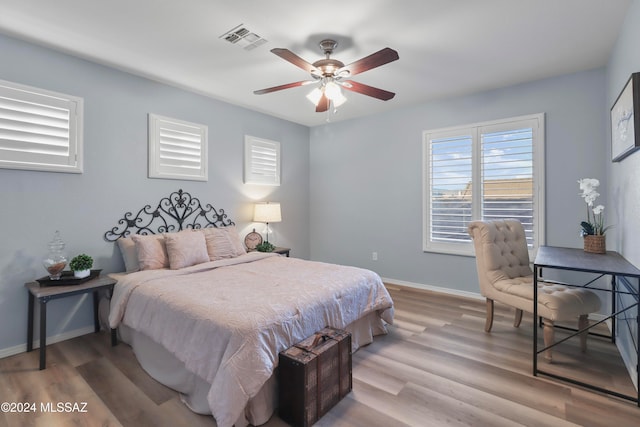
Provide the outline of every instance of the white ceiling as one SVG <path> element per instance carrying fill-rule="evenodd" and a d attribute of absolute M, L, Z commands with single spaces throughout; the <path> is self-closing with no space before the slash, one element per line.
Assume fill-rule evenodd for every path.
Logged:
<path fill-rule="evenodd" d="M 0 32 L 50 47 L 84 58 L 308 126 L 332 122 L 425 102 L 598 67 L 605 65 L 631 0 L 364 0 L 308 2 L 299 0 L 241 0 L 224 2 L 208 0 L 0 0 Z M 330 36 L 340 43 L 333 56 L 347 64 L 388 46 L 399 52 L 399 60 L 355 76 L 353 80 L 394 92 L 395 98 L 386 102 L 347 91 L 348 102 L 339 108 L 336 114 L 317 113 L 305 96 L 311 89 L 305 86 L 263 95 L 253 95 L 254 90 L 307 79 L 306 72 L 269 52 L 274 48 L 287 48 L 311 63 L 324 57 L 316 43 Z M 267 43 L 250 51 L 221 39 L 222 35 L 239 24 L 266 39 Z"/>

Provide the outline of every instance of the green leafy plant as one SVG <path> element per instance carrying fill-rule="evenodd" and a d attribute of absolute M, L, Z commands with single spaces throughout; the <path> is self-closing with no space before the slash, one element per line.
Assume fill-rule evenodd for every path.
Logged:
<path fill-rule="evenodd" d="M 85 254 L 81 254 L 74 257 L 71 261 L 69 265 L 71 270 L 75 272 L 76 271 L 81 271 L 90 269 L 93 265 L 93 258 Z"/>
<path fill-rule="evenodd" d="M 260 252 L 272 252 L 275 248 L 276 247 L 272 244 L 268 242 L 262 242 L 256 246 L 256 250 Z"/>

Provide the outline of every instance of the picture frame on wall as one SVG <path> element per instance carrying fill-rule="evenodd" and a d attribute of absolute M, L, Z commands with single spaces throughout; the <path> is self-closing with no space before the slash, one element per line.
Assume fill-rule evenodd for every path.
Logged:
<path fill-rule="evenodd" d="M 612 107 L 610 112 L 611 122 L 611 137 L 612 161 L 616 162 L 620 161 L 632 153 L 640 148 L 640 111 L 637 111 L 640 101 L 640 72 L 636 72 L 631 75 Z"/>

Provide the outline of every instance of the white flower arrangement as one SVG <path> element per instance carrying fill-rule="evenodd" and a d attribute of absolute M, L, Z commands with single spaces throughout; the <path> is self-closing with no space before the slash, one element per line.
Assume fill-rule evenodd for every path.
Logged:
<path fill-rule="evenodd" d="M 604 216 L 603 212 L 605 208 L 601 205 L 594 206 L 595 201 L 601 195 L 596 191 L 600 183 L 598 179 L 590 178 L 584 178 L 579 180 L 578 181 L 580 190 L 582 190 L 581 196 L 587 205 L 587 220 L 581 222 L 581 235 L 604 235 L 609 227 L 604 227 Z"/>

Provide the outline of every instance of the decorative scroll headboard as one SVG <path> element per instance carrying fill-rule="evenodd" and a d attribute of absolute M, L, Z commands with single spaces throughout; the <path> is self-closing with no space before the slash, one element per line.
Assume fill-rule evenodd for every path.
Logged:
<path fill-rule="evenodd" d="M 122 237 L 126 237 L 132 234 L 140 234 L 144 235 L 183 230 L 188 228 L 197 229 L 211 227 L 221 227 L 235 225 L 227 216 L 223 209 L 216 209 L 209 204 L 203 207 L 199 199 L 192 196 L 180 188 L 177 192 L 173 192 L 167 197 L 162 198 L 154 209 L 150 205 L 146 205 L 137 212 L 134 217 L 132 212 L 125 213 L 123 218 L 118 221 L 118 225 L 105 233 L 104 238 L 108 241 L 116 241 Z"/>

